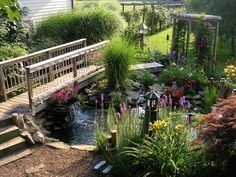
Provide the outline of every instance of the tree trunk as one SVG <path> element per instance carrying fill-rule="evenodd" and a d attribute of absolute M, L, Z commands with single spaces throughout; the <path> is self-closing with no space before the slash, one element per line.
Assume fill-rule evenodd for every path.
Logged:
<path fill-rule="evenodd" d="M 235 56 L 236 56 L 236 50 L 235 37 L 233 36 L 231 36 L 231 47 L 232 55 Z"/>

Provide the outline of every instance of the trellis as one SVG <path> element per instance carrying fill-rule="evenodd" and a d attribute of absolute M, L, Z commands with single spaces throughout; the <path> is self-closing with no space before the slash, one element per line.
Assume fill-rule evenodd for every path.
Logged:
<path fill-rule="evenodd" d="M 172 47 L 171 51 L 173 51 L 174 50 L 176 33 L 176 25 L 178 21 L 182 21 L 186 22 L 187 26 L 187 33 L 185 53 L 185 57 L 188 58 L 189 54 L 190 39 L 192 23 L 196 20 L 202 17 L 205 21 L 210 22 L 216 26 L 216 31 L 214 37 L 214 44 L 213 55 L 213 59 L 216 60 L 217 48 L 218 43 L 219 27 L 220 21 L 223 19 L 219 16 L 209 15 L 191 14 L 172 14 L 173 22 L 173 26 L 172 43 Z"/>
<path fill-rule="evenodd" d="M 173 3 L 157 2 L 121 2 L 120 4 L 122 7 L 122 13 L 126 12 L 125 11 L 125 7 L 127 6 L 129 7 L 131 6 L 134 12 L 136 9 L 136 7 L 140 7 L 141 5 L 142 9 L 145 9 L 146 7 L 150 7 L 152 12 L 152 13 L 153 14 L 154 14 L 155 7 L 157 6 L 161 6 L 165 7 L 169 9 L 170 8 L 181 8 L 185 6 L 183 3 Z M 152 22 L 151 29 L 151 34 L 153 34 L 154 26 L 154 15 L 153 16 L 152 14 Z M 143 15 L 143 20 L 144 18 L 144 13 Z"/>

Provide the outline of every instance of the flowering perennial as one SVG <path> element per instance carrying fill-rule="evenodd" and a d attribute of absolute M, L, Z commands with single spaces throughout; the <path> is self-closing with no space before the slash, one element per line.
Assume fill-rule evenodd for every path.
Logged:
<path fill-rule="evenodd" d="M 73 99 L 77 94 L 77 93 L 79 90 L 79 86 L 69 85 L 68 87 L 64 88 L 59 91 L 54 93 L 53 95 L 52 93 L 50 100 L 49 98 L 49 103 L 57 105 L 62 105 L 66 104 L 69 100 Z"/>

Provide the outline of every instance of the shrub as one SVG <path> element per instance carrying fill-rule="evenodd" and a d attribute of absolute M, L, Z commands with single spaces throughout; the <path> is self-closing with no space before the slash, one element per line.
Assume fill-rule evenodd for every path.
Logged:
<path fill-rule="evenodd" d="M 59 39 L 49 38 L 42 38 L 38 39 L 34 41 L 33 41 L 29 44 L 27 45 L 32 47 L 28 50 L 30 50 L 30 52 L 34 52 L 42 50 L 42 49 L 46 49 L 52 47 L 62 44 L 63 44 L 63 41 Z"/>
<path fill-rule="evenodd" d="M 206 77 L 203 71 L 201 70 L 192 69 L 194 68 L 192 67 L 187 66 L 183 67 L 175 67 L 171 66 L 169 67 L 159 75 L 159 81 L 167 85 L 171 85 L 173 83 L 171 82 L 176 82 L 179 87 L 183 86 L 183 85 L 186 81 L 190 81 L 192 80 L 197 81 L 200 85 L 204 85 L 206 82 Z"/>
<path fill-rule="evenodd" d="M 148 62 L 157 62 L 165 66 L 166 67 L 170 65 L 170 61 L 171 61 L 169 57 L 165 55 L 164 55 L 161 53 L 157 51 L 150 51 L 150 55 L 147 59 Z"/>
<path fill-rule="evenodd" d="M 111 89 L 115 89 L 118 85 L 122 87 L 125 85 L 125 82 L 128 77 L 129 70 L 131 65 L 135 61 L 136 47 L 136 46 L 131 43 L 130 43 L 124 39 L 119 38 L 115 38 L 108 46 L 105 52 L 104 61 L 105 62 L 106 76 L 108 81 L 108 85 Z"/>
<path fill-rule="evenodd" d="M 203 120 L 206 124 L 201 130 L 200 139 L 204 145 L 205 151 L 207 156 L 218 168 L 223 169 L 229 168 L 229 170 L 235 171 L 236 159 L 236 146 L 235 148 L 236 139 L 236 96 L 232 95 L 225 99 L 220 100 L 214 107 L 212 112 L 204 116 Z"/>
<path fill-rule="evenodd" d="M 26 46 L 24 44 L 18 43 L 10 44 L 6 43 L 1 47 L 0 48 L 0 61 L 2 61 L 14 58 L 20 56 L 24 55 L 28 53 L 26 49 Z"/>
<path fill-rule="evenodd" d="M 91 9 L 87 9 L 79 12 L 58 14 L 50 17 L 44 21 L 38 26 L 37 31 L 35 37 L 38 38 L 49 38 L 57 40 L 58 39 L 64 41 L 62 42 L 67 42 L 81 38 L 87 38 L 88 42 L 92 43 L 107 39 L 111 37 L 122 29 L 123 22 L 121 17 L 117 14 L 113 12 L 104 9 L 98 8 L 93 8 Z"/>

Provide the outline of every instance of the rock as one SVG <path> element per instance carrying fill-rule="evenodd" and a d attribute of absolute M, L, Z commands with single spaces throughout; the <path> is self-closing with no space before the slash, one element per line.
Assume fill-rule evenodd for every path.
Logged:
<path fill-rule="evenodd" d="M 34 136 L 32 136 L 34 141 L 38 143 L 43 144 L 45 143 L 45 138 L 43 134 L 39 131 L 37 131 L 37 132 L 32 135 Z"/>
<path fill-rule="evenodd" d="M 39 164 L 41 165 L 34 166 L 29 168 L 25 170 L 26 174 L 30 174 L 38 172 L 42 170 L 45 166 L 44 164 Z"/>
<path fill-rule="evenodd" d="M 54 130 L 57 130 L 55 131 L 60 130 L 62 129 L 62 127 L 56 126 L 55 126 L 54 125 Z"/>
<path fill-rule="evenodd" d="M 92 91 L 91 90 L 86 88 L 84 91 L 86 94 L 92 94 Z"/>
<path fill-rule="evenodd" d="M 131 97 L 133 101 L 138 101 L 139 99 L 139 93 L 137 92 L 130 91 L 126 91 L 126 92 L 129 98 L 130 97 Z"/>
<path fill-rule="evenodd" d="M 155 84 L 151 86 L 148 88 L 151 90 L 153 90 L 157 92 L 163 92 L 163 87 L 162 86 L 158 84 Z"/>
<path fill-rule="evenodd" d="M 145 72 L 138 71 L 136 75 L 135 74 L 135 79 L 138 81 L 142 81 L 145 74 L 143 73 Z"/>
<path fill-rule="evenodd" d="M 142 88 L 142 84 L 141 84 L 138 82 L 133 82 L 132 85 L 134 89 L 132 90 L 136 90 L 136 91 L 141 89 Z"/>
<path fill-rule="evenodd" d="M 94 95 L 90 93 L 87 95 L 89 98 L 93 96 Z"/>
<path fill-rule="evenodd" d="M 198 94 L 199 95 L 203 97 L 205 96 L 203 95 L 205 95 L 203 91 L 199 91 Z"/>
<path fill-rule="evenodd" d="M 95 151 L 97 147 L 93 145 L 72 145 L 71 147 L 72 149 L 76 149 L 86 151 Z"/>
<path fill-rule="evenodd" d="M 60 140 L 55 138 L 49 137 L 46 136 L 45 139 L 46 142 L 60 142 Z"/>
<path fill-rule="evenodd" d="M 38 118 L 36 124 L 38 125 L 42 125 L 45 121 L 46 123 L 46 118 L 40 118 L 39 120 Z"/>
<path fill-rule="evenodd" d="M 108 96 L 111 97 L 121 97 L 123 95 L 119 92 L 110 92 Z"/>
<path fill-rule="evenodd" d="M 53 121 L 44 121 L 46 122 L 42 122 L 44 123 L 42 124 L 44 127 L 48 127 L 53 125 L 55 122 Z"/>
<path fill-rule="evenodd" d="M 187 100 L 191 101 L 193 98 L 191 96 L 187 95 L 186 97 L 185 95 L 185 100 Z"/>
<path fill-rule="evenodd" d="M 200 95 L 196 95 L 192 98 L 195 100 L 200 100 L 202 97 Z"/>
<path fill-rule="evenodd" d="M 21 134 L 21 135 L 27 142 L 31 144 L 35 144 L 35 143 L 31 135 L 28 131 L 23 131 Z"/>
<path fill-rule="evenodd" d="M 194 104 L 198 106 L 199 106 L 203 105 L 203 102 L 201 101 L 195 101 Z"/>
<path fill-rule="evenodd" d="M 70 149 L 70 146 L 69 145 L 62 142 L 51 142 L 53 143 L 49 143 L 45 144 L 47 145 L 54 148 L 59 149 Z"/>
<path fill-rule="evenodd" d="M 88 103 L 89 105 L 93 106 L 97 103 L 95 102 L 98 101 L 96 96 L 93 96 L 89 98 Z"/>

